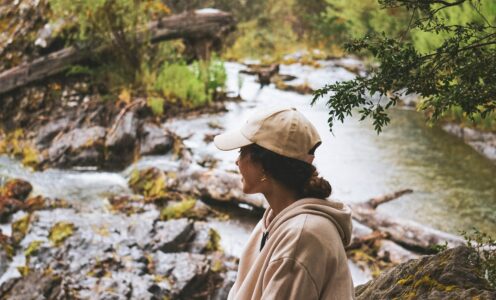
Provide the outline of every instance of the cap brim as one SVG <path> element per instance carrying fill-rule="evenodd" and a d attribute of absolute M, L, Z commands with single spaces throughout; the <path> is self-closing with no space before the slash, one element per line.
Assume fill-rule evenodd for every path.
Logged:
<path fill-rule="evenodd" d="M 249 145 L 253 143 L 242 134 L 238 129 L 234 131 L 229 131 L 214 137 L 214 143 L 217 148 L 224 151 L 236 149 L 245 146 Z"/>

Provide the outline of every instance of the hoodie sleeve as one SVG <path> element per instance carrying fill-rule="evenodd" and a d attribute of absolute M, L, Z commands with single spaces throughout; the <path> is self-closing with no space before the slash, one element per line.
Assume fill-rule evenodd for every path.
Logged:
<path fill-rule="evenodd" d="M 282 258 L 277 260 L 270 262 L 263 279 L 263 289 L 261 299 L 267 300 L 272 299 L 306 299 L 310 300 L 319 298 L 317 287 L 304 265 L 291 258 Z"/>

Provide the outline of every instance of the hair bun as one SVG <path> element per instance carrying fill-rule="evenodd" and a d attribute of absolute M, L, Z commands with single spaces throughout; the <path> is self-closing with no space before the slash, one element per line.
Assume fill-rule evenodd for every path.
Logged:
<path fill-rule="evenodd" d="M 322 177 L 320 177 L 317 171 L 315 171 L 304 186 L 303 193 L 306 197 L 319 198 L 324 199 L 330 196 L 331 192 L 332 192 L 332 188 L 329 182 Z"/>

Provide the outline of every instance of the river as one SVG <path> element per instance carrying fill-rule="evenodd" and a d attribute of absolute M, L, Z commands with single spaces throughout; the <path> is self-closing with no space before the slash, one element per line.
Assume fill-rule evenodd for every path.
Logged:
<path fill-rule="evenodd" d="M 235 170 L 236 151 L 224 152 L 218 151 L 213 144 L 204 141 L 205 134 L 220 133 L 219 126 L 227 129 L 236 128 L 255 109 L 277 104 L 290 105 L 298 108 L 315 124 L 323 140 L 322 146 L 317 150 L 315 163 L 321 175 L 330 181 L 333 187 L 332 198 L 349 203 L 364 201 L 372 197 L 406 188 L 414 189 L 413 193 L 379 207 L 382 212 L 406 219 L 410 219 L 438 229 L 457 234 L 474 227 L 489 233 L 496 233 L 496 165 L 479 154 L 469 146 L 435 126 L 429 128 L 421 114 L 413 110 L 403 109 L 391 109 L 392 123 L 378 136 L 370 122 L 359 122 L 356 116 L 346 119 L 344 124 L 338 123 L 330 134 L 327 122 L 327 113 L 324 100 L 313 106 L 309 106 L 312 96 L 277 90 L 272 85 L 260 89 L 253 76 L 242 75 L 238 73 L 244 66 L 237 63 L 225 63 L 228 74 L 228 90 L 235 94 L 240 93 L 244 101 L 227 103 L 228 112 L 216 115 L 208 115 L 192 119 L 175 119 L 167 121 L 166 126 L 186 138 L 185 145 L 193 150 L 195 162 L 214 157 L 219 160 L 218 167 L 227 170 Z M 108 196 L 114 194 L 130 193 L 126 178 L 133 169 L 151 166 L 165 166 L 169 169 L 177 164 L 170 155 L 144 157 L 121 173 L 73 170 L 48 170 L 41 172 L 34 172 L 22 167 L 20 163 L 4 156 L 0 156 L 0 178 L 17 177 L 30 181 L 34 187 L 34 193 L 66 199 L 84 210 L 92 210 L 96 207 L 104 207 Z M 339 80 L 351 79 L 354 75 L 330 62 L 322 62 L 320 68 L 299 65 L 281 66 L 281 73 L 298 76 L 294 83 L 307 83 L 314 88 Z M 251 216 L 241 216 L 238 211 L 229 221 L 210 220 L 212 224 L 222 235 L 222 246 L 228 254 L 239 255 L 247 237 L 257 220 Z M 365 282 L 368 276 L 354 270 L 355 283 Z M 352 59 L 345 63 L 359 63 Z"/>

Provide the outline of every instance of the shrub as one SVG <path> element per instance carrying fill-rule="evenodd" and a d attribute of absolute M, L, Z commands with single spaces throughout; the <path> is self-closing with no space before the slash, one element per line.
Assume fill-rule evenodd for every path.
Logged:
<path fill-rule="evenodd" d="M 174 101 L 180 101 L 182 104 L 187 105 L 198 106 L 203 104 L 209 100 L 205 91 L 205 86 L 190 68 L 185 63 L 174 63 L 170 64 L 168 63 L 163 65 L 158 74 L 155 86 L 156 91 L 160 92 L 165 97 Z"/>
<path fill-rule="evenodd" d="M 468 233 L 463 231 L 463 235 L 466 241 L 468 246 L 474 250 L 474 255 L 470 258 L 476 264 L 481 266 L 481 275 L 485 277 L 493 288 L 496 288 L 496 240 L 488 234 L 481 232 L 474 228 L 473 232 Z"/>
<path fill-rule="evenodd" d="M 215 100 L 220 92 L 224 90 L 227 78 L 227 73 L 226 73 L 224 64 L 221 60 L 214 56 L 210 61 L 197 61 L 192 64 L 193 71 L 199 80 L 203 82 L 205 86 L 205 90 L 207 95 L 210 100 Z"/>

